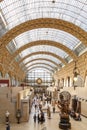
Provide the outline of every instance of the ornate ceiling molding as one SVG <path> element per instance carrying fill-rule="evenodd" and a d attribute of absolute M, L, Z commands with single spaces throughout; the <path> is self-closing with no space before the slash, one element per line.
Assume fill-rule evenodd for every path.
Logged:
<path fill-rule="evenodd" d="M 25 70 L 28 70 L 29 68 L 35 66 L 33 65 L 39 65 L 37 64 L 41 65 L 45 65 L 53 69 L 54 71 L 56 68 L 46 63 L 42 63 L 38 62 L 39 63 L 34 63 L 27 67 L 26 68 Z M 37 66 L 37 67 L 38 67 L 39 66 Z"/>
<path fill-rule="evenodd" d="M 63 45 L 60 43 L 52 41 L 46 40 L 38 40 L 40 41 L 36 41 L 26 44 L 18 49 L 13 55 L 13 57 L 15 57 L 20 53 L 26 49 L 34 46 L 42 45 L 46 45 L 55 47 L 59 48 L 64 51 L 68 54 L 75 60 L 77 59 L 77 57 L 74 53 L 74 52 L 69 49 L 69 48 L 64 45 Z"/>
<path fill-rule="evenodd" d="M 52 63 L 56 66 L 59 67 L 59 65 L 55 62 L 49 59 L 43 58 L 37 58 L 32 60 L 31 60 L 27 62 L 23 65 L 21 66 L 22 68 L 30 63 L 36 61 L 40 61 L 38 60 L 43 61 L 44 60 L 50 62 L 48 63 Z"/>
<path fill-rule="evenodd" d="M 26 73 L 32 70 L 37 68 L 41 68 L 46 70 L 50 72 L 51 74 L 55 71 L 48 68 L 50 67 L 39 66 L 35 66 L 37 67 L 32 67 L 32 68 L 27 70 Z"/>
<path fill-rule="evenodd" d="M 28 55 L 27 55 L 21 59 L 18 63 L 21 64 L 19 63 L 24 62 L 22 61 L 32 56 L 42 54 L 46 55 L 50 55 L 56 58 L 62 62 L 62 63 L 66 65 L 67 64 L 65 60 L 59 56 L 53 53 L 44 51 L 40 51 L 32 53 Z"/>
<path fill-rule="evenodd" d="M 2 46 L 6 46 L 9 42 L 17 36 L 20 35 L 20 34 L 33 29 L 40 28 L 53 28 L 62 30 L 71 34 L 76 37 L 81 41 L 83 41 L 81 42 L 87 46 L 87 32 L 86 32 L 79 27 L 75 25 L 72 23 L 62 20 L 58 19 L 46 18 L 39 18 L 41 19 L 30 20 L 23 23 L 17 26 L 10 30 L 3 36 L 2 37 L 0 40 L 0 47 Z"/>

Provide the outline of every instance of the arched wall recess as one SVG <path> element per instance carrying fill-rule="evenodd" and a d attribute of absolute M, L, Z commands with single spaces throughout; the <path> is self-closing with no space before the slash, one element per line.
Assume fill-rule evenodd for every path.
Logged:
<path fill-rule="evenodd" d="M 28 48 L 33 46 L 44 45 L 53 46 L 61 49 L 67 53 L 75 60 L 77 59 L 77 57 L 74 53 L 74 52 L 69 49 L 69 48 L 64 45 L 63 45 L 60 43 L 52 41 L 44 40 L 41 40 L 37 41 L 26 44 L 18 49 L 13 55 L 13 57 L 15 57 L 24 50 Z"/>
<path fill-rule="evenodd" d="M 81 41 L 83 41 L 81 42 L 87 46 L 87 32 L 83 30 L 79 27 L 71 23 L 60 19 L 46 18 L 39 18 L 41 19 L 30 20 L 19 25 L 10 30 L 3 36 L 2 37 L 0 40 L 0 49 L 1 47 L 1 46 L 5 46 L 13 39 L 17 36 L 20 35 L 20 34 L 33 29 L 40 28 L 53 28 L 62 30 L 71 34 L 76 37 Z"/>
<path fill-rule="evenodd" d="M 20 63 L 24 61 L 22 60 L 26 60 L 25 59 L 34 55 L 45 54 L 46 55 L 50 55 L 58 59 L 59 60 L 65 65 L 67 64 L 65 60 L 59 56 L 53 53 L 44 51 L 37 51 L 39 52 L 35 52 L 27 55 L 21 59 L 18 63 L 20 64 Z"/>

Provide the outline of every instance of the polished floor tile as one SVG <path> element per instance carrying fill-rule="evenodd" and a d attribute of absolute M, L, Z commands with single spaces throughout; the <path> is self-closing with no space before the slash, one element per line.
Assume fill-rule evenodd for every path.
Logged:
<path fill-rule="evenodd" d="M 34 109 L 33 107 L 30 115 L 29 121 L 25 123 L 15 124 L 10 124 L 10 130 L 60 130 L 59 125 L 60 117 L 58 112 L 54 113 L 51 113 L 51 119 L 49 119 L 47 118 L 47 114 L 45 111 L 45 122 L 42 124 L 39 123 L 38 125 L 38 122 L 34 123 L 33 117 L 34 113 Z M 76 121 L 71 118 L 70 117 L 71 126 L 71 130 L 87 130 L 87 118 L 82 117 L 82 121 Z M 6 128 L 5 124 L 0 124 L 0 130 L 6 130 Z"/>

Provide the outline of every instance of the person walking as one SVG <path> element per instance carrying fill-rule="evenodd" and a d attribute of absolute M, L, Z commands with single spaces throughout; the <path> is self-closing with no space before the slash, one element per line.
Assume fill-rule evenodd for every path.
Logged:
<path fill-rule="evenodd" d="M 36 114 L 35 112 L 33 119 L 34 117 L 34 121 L 36 124 Z"/>

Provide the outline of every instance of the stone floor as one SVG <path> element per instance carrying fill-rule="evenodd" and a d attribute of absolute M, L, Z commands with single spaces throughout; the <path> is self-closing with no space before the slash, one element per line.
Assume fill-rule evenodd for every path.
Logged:
<path fill-rule="evenodd" d="M 10 130 L 60 130 L 59 125 L 58 127 L 59 121 L 59 115 L 58 110 L 56 113 L 52 113 L 51 115 L 51 119 L 49 119 L 48 120 L 47 115 L 45 111 L 45 120 L 46 118 L 45 123 L 41 124 L 39 123 L 38 125 L 38 122 L 34 123 L 33 117 L 34 113 L 34 109 L 33 107 L 30 115 L 29 121 L 25 123 L 15 124 L 10 124 Z M 82 117 L 82 121 L 76 121 L 71 118 L 70 117 L 71 126 L 71 130 L 87 130 L 87 118 Z M 6 126 L 4 124 L 0 124 L 0 130 L 6 130 Z"/>

